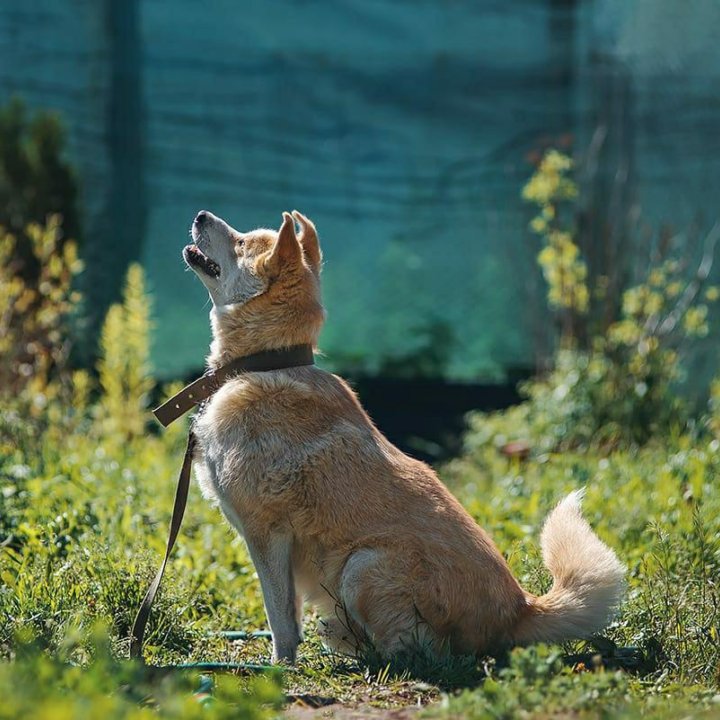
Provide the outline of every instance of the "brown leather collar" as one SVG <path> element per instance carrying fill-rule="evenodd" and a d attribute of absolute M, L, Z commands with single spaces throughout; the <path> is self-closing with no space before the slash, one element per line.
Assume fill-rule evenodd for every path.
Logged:
<path fill-rule="evenodd" d="M 235 359 L 215 370 L 209 370 L 196 380 L 186 386 L 182 390 L 153 411 L 154 415 L 163 426 L 167 426 L 193 408 L 209 398 L 233 375 L 250 372 L 261 372 L 315 364 L 312 346 L 307 343 L 280 350 L 265 351 Z"/>

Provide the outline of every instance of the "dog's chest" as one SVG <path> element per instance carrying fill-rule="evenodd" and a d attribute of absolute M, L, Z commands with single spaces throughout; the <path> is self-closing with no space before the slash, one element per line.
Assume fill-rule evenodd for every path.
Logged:
<path fill-rule="evenodd" d="M 248 439 L 240 426 L 234 429 L 231 440 L 226 433 L 219 432 L 203 415 L 196 420 L 194 430 L 198 440 L 198 446 L 194 460 L 195 475 L 204 497 L 216 503 L 223 504 L 242 494 L 249 492 L 259 470 L 248 456 Z"/>
<path fill-rule="evenodd" d="M 278 409 L 262 398 L 246 404 L 242 401 L 258 389 L 237 382 L 232 386 L 219 392 L 196 419 L 194 427 L 199 447 L 195 458 L 196 476 L 204 496 L 214 502 L 239 508 L 281 497 L 298 477 L 304 453 L 302 440 L 288 431 L 288 418 Z"/>

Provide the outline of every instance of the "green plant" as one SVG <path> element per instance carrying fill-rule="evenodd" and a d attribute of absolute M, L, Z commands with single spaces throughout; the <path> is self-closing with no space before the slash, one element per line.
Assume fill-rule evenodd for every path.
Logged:
<path fill-rule="evenodd" d="M 0 228 L 0 359 L 0 393 L 11 398 L 23 395 L 28 399 L 31 411 L 38 415 L 59 391 L 62 383 L 70 375 L 67 363 L 71 347 L 69 336 L 70 319 L 76 311 L 80 296 L 73 288 L 73 279 L 83 268 L 73 241 L 61 242 L 61 229 L 59 216 L 50 216 L 46 225 L 30 224 L 25 229 L 25 236 L 31 254 L 37 265 L 37 272 L 33 283 L 24 277 L 16 261 L 17 237 Z"/>
<path fill-rule="evenodd" d="M 536 258 L 547 284 L 547 300 L 551 310 L 559 315 L 563 341 L 570 344 L 576 336 L 579 318 L 588 311 L 589 295 L 587 284 L 587 267 L 561 213 L 568 201 L 577 197 L 577 187 L 570 175 L 572 160 L 567 156 L 555 150 L 548 150 L 542 158 L 536 170 L 522 190 L 522 198 L 536 206 L 539 212 L 530 223 L 531 230 L 540 236 L 543 245 Z"/>
<path fill-rule="evenodd" d="M 92 643 L 82 665 L 72 661 L 77 653 L 75 632 L 64 638 L 57 654 L 49 655 L 35 642 L 18 642 L 13 663 L 0 663 L 0 686 L 3 692 L 3 701 L 0 705 L 0 720 L 15 720 L 19 718 L 104 718 L 108 720 L 150 720 L 157 717 L 181 720 L 222 719 L 262 720 L 274 716 L 284 700 L 276 678 L 259 678 L 249 683 L 230 677 L 219 678 L 213 683 L 203 681 L 189 671 L 157 676 L 150 669 L 137 663 L 119 660 L 113 655 L 109 639 L 101 629 L 93 628 Z"/>
<path fill-rule="evenodd" d="M 99 379 L 102 395 L 99 411 L 101 421 L 104 425 L 103 432 L 110 435 L 117 434 L 125 438 L 138 437 L 143 434 L 147 419 L 147 405 L 149 394 L 154 385 L 150 360 L 150 298 L 145 289 L 144 272 L 139 264 L 133 264 L 128 268 L 122 303 L 111 306 L 108 312 L 102 329 L 100 343 L 101 357 L 98 363 Z"/>
<path fill-rule="evenodd" d="M 549 373 L 524 384 L 522 388 L 528 403 L 522 430 L 526 440 L 543 449 L 558 448 L 590 443 L 645 442 L 656 433 L 667 432 L 686 421 L 685 407 L 674 385 L 683 378 L 682 358 L 692 341 L 708 334 L 708 305 L 718 300 L 720 289 L 705 286 L 712 264 L 716 242 L 720 236 L 720 225 L 716 225 L 706 237 L 703 255 L 695 272 L 688 274 L 690 250 L 673 248 L 671 243 L 664 242 L 643 278 L 623 291 L 617 306 L 608 299 L 608 286 L 616 287 L 623 278 L 591 277 L 566 215 L 567 203 L 577 196 L 577 188 L 571 177 L 572 160 L 554 150 L 548 150 L 523 190 L 523 199 L 539 208 L 529 227 L 543 239 L 537 258 L 547 283 L 548 308 L 559 318 L 560 344 Z M 676 250 L 678 259 L 670 256 Z"/>
<path fill-rule="evenodd" d="M 509 719 L 540 712 L 552 714 L 557 711 L 574 714 L 594 709 L 601 697 L 605 713 L 610 717 L 624 701 L 628 690 L 628 681 L 626 676 L 618 672 L 574 672 L 571 668 L 563 666 L 559 650 L 541 646 L 525 649 L 518 649 L 512 652 L 509 665 L 483 683 L 481 692 L 467 691 L 447 701 L 446 709 L 449 715 L 467 718 L 484 718 Z"/>
<path fill-rule="evenodd" d="M 78 244 L 81 240 L 78 189 L 74 172 L 65 157 L 65 136 L 59 117 L 53 113 L 41 111 L 29 114 L 22 100 L 15 98 L 0 109 L 0 232 L 3 247 L 12 244 L 11 256 L 3 261 L 2 280 L 4 286 L 11 283 L 16 291 L 19 282 L 25 290 L 17 294 L 18 311 L 5 318 L 14 334 L 24 337 L 28 317 L 38 319 L 41 325 L 50 325 L 48 296 L 62 288 L 59 265 L 63 262 L 73 277 L 79 271 Z M 43 352 L 35 348 L 39 342 L 45 352 L 58 350 L 59 339 L 49 340 L 48 336 L 55 328 L 49 327 L 45 336 L 29 338 L 15 347 L 25 354 L 24 365 Z M 63 354 L 68 355 L 71 349 L 71 335 L 62 331 Z M 73 315 L 77 315 L 78 295 L 73 301 Z M 61 279 L 74 287 L 74 277 Z M 7 389 L 7 371 L 1 383 Z M 59 310 L 61 303 L 56 301 L 54 306 Z"/>
<path fill-rule="evenodd" d="M 80 227 L 77 200 L 78 190 L 74 172 L 65 158 L 65 137 L 59 118 L 53 113 L 40 111 L 29 117 L 22 100 L 15 98 L 0 110 L 0 225 L 17 238 L 17 256 L 18 270 L 29 283 L 33 284 L 39 269 L 39 262 L 33 251 L 34 242 L 27 231 L 28 226 L 45 224 L 49 215 L 62 216 L 63 233 L 58 239 L 60 248 L 67 239 L 80 240 Z"/>

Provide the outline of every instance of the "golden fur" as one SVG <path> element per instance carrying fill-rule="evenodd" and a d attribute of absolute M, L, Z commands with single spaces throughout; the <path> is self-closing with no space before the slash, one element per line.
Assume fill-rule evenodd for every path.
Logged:
<path fill-rule="evenodd" d="M 579 493 L 571 494 L 553 511 L 541 537 L 545 560 L 555 579 L 550 593 L 538 598 L 520 588 L 502 555 L 427 465 L 403 454 L 377 430 L 345 381 L 314 366 L 242 375 L 224 384 L 197 421 L 196 473 L 205 495 L 219 504 L 227 518 L 244 536 L 259 575 L 272 634 L 274 660 L 293 662 L 300 639 L 303 601 L 310 601 L 321 611 L 324 640 L 339 651 L 354 652 L 362 639 L 369 639 L 385 656 L 421 645 L 432 652 L 485 653 L 515 643 L 583 637 L 603 626 L 620 597 L 623 569 L 613 552 L 594 535 L 579 511 Z M 242 234 L 209 213 L 200 213 L 193 226 L 194 249 L 219 264 L 219 277 L 212 277 L 185 257 L 209 290 L 214 304 L 211 314 L 213 337 L 208 364 L 214 368 L 242 355 L 304 343 L 316 344 L 324 317 L 319 288 L 321 256 L 315 227 L 298 212 L 284 215 L 280 232 L 265 229 Z"/>

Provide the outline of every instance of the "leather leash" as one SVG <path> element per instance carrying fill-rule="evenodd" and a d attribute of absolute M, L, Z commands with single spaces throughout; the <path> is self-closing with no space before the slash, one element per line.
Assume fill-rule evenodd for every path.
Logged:
<path fill-rule="evenodd" d="M 198 379 L 186 386 L 178 393 L 153 411 L 159 422 L 166 427 L 191 409 L 212 397 L 228 379 L 239 374 L 251 372 L 263 372 L 315 364 L 312 345 L 298 345 L 286 349 L 266 351 L 239 358 L 215 370 L 209 370 Z M 165 569 L 179 532 L 187 503 L 193 454 L 197 441 L 191 425 L 176 492 L 165 554 L 161 565 L 145 595 L 139 608 L 131 631 L 130 648 L 130 657 L 142 659 L 143 640 L 152 605 L 162 580 Z"/>

